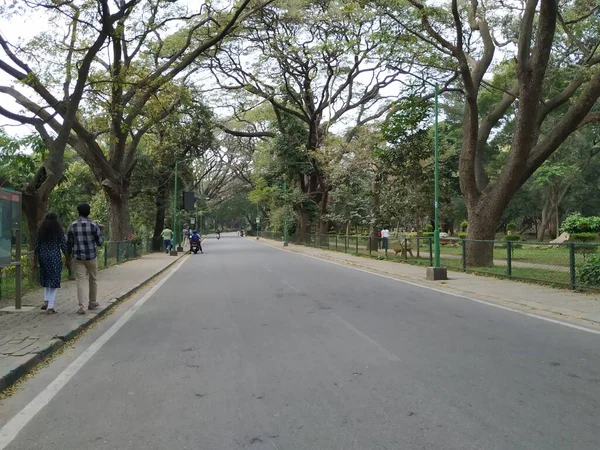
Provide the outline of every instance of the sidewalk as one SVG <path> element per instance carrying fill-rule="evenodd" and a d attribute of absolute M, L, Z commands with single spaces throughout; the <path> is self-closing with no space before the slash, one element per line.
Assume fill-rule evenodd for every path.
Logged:
<path fill-rule="evenodd" d="M 449 281 L 432 282 L 425 280 L 425 267 L 368 258 L 332 251 L 291 244 L 286 249 L 293 252 L 381 274 L 450 293 L 534 314 L 600 331 L 600 295 L 580 293 L 519 282 L 448 271 Z M 260 243 L 283 249 L 283 244 L 277 241 L 261 238 Z"/>
<path fill-rule="evenodd" d="M 8 312 L 0 311 L 0 392 L 23 376 L 37 364 L 64 345 L 69 340 L 92 323 L 133 292 L 180 259 L 184 254 L 175 257 L 160 253 L 151 253 L 136 260 L 132 260 L 119 265 L 98 271 L 98 301 L 101 307 L 96 310 L 87 312 L 84 316 L 75 314 L 78 308 L 76 293 L 76 283 L 72 281 L 63 282 L 62 287 L 57 293 L 56 308 L 59 314 L 49 315 L 39 309 L 43 300 L 42 290 L 35 290 L 27 293 L 22 297 L 23 312 Z M 13 305 L 13 300 L 1 300 L 0 309 Z"/>

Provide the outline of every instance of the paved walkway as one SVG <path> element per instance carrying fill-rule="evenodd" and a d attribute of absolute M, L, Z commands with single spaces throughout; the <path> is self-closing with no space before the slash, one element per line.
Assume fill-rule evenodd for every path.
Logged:
<path fill-rule="evenodd" d="M 42 305 L 43 295 L 41 290 L 27 292 L 22 299 L 23 309 L 35 308 L 27 311 L 6 313 L 0 311 L 0 391 L 13 382 L 42 360 L 46 356 L 61 347 L 67 341 L 122 299 L 159 273 L 167 268 L 183 255 L 174 257 L 161 253 L 154 253 L 98 272 L 98 287 L 100 308 L 94 311 L 87 311 L 85 316 L 75 314 L 78 308 L 76 293 L 76 283 L 72 281 L 63 282 L 62 287 L 58 292 L 55 307 L 59 314 L 49 315 L 38 308 Z M 0 304 L 0 309 L 12 305 L 14 300 L 3 300 Z"/>
<path fill-rule="evenodd" d="M 441 282 L 430 282 L 425 279 L 425 268 L 408 264 L 373 259 L 337 252 L 290 244 L 287 249 L 294 252 L 379 273 L 441 290 L 514 309 L 525 310 L 538 315 L 600 330 L 600 296 L 596 294 L 579 293 L 520 282 L 449 271 L 449 280 Z M 283 248 L 281 242 L 261 238 L 260 243 Z"/>

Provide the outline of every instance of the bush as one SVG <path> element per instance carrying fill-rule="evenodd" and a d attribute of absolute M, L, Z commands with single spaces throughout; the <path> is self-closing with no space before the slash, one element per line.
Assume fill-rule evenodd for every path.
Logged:
<path fill-rule="evenodd" d="M 467 233 L 465 232 L 460 232 L 457 234 L 459 239 L 463 239 L 463 240 L 467 238 Z"/>
<path fill-rule="evenodd" d="M 506 235 L 504 238 L 504 240 L 511 241 L 520 241 L 521 239 L 521 235 L 519 234 L 512 234 L 510 235 Z"/>
<path fill-rule="evenodd" d="M 561 232 L 566 232 L 570 234 L 579 233 L 585 233 L 589 232 L 594 233 L 600 233 L 600 217 L 595 216 L 585 217 L 578 213 L 574 213 L 567 217 L 563 222 L 561 226 Z"/>
<path fill-rule="evenodd" d="M 581 267 L 577 271 L 578 280 L 583 284 L 589 286 L 600 286 L 600 255 L 595 255 L 587 258 Z"/>
<path fill-rule="evenodd" d="M 434 229 L 432 225 L 431 224 L 427 224 L 424 228 L 424 232 L 433 232 Z"/>
<path fill-rule="evenodd" d="M 422 235 L 424 237 L 434 237 L 434 232 L 432 231 L 425 231 L 427 232 L 423 232 Z"/>
<path fill-rule="evenodd" d="M 467 230 L 468 226 L 468 222 L 465 220 L 463 221 L 462 221 L 460 225 L 461 229 L 463 232 Z"/>
<path fill-rule="evenodd" d="M 506 228 L 508 232 L 512 232 L 516 230 L 517 229 L 517 225 L 513 222 L 511 222 L 507 224 Z"/>
<path fill-rule="evenodd" d="M 594 241 L 598 237 L 598 233 L 588 232 L 576 232 L 578 233 L 574 233 L 570 234 L 569 241 L 582 242 L 589 242 Z"/>

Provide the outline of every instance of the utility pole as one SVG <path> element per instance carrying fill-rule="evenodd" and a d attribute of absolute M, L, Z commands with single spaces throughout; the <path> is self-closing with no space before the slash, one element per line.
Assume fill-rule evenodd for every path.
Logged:
<path fill-rule="evenodd" d="M 435 114 L 434 137 L 434 267 L 427 268 L 427 279 L 434 280 L 447 280 L 447 270 L 441 267 L 440 260 L 440 241 L 439 218 L 439 129 L 439 104 L 438 102 L 439 88 L 437 84 L 435 87 Z"/>

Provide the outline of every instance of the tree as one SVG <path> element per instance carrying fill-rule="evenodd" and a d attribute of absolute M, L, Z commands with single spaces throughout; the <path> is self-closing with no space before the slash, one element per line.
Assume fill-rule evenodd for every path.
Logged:
<path fill-rule="evenodd" d="M 313 216 L 321 220 L 321 232 L 327 232 L 328 223 L 325 219 L 328 209 L 331 186 L 322 163 L 325 143 L 332 127 L 350 119 L 359 127 L 385 115 L 396 95 L 385 92 L 400 84 L 400 76 L 407 68 L 397 60 L 395 66 L 390 65 L 380 38 L 382 29 L 386 27 L 385 19 L 370 8 L 354 1 L 319 2 L 274 4 L 247 21 L 241 39 L 224 42 L 219 54 L 207 61 L 220 87 L 226 90 L 241 93 L 233 103 L 236 117 L 253 108 L 266 103 L 272 107 L 280 126 L 278 130 L 284 133 L 283 114 L 292 117 L 303 124 L 306 134 L 302 147 L 302 159 L 311 168 L 308 172 L 302 164 L 294 175 L 301 190 L 309 200 L 301 207 L 299 232 L 309 233 Z M 261 130 L 248 134 L 258 136 L 274 136 Z M 255 62 L 251 62 L 247 55 L 256 56 Z"/>
<path fill-rule="evenodd" d="M 86 87 L 92 64 L 107 40 L 114 24 L 126 18 L 132 9 L 140 0 L 123 1 L 111 8 L 107 0 L 99 0 L 95 2 L 57 2 L 50 0 L 37 0 L 30 8 L 43 10 L 52 15 L 53 26 L 68 30 L 64 36 L 45 35 L 40 41 L 49 44 L 43 50 L 61 59 L 63 72 L 59 75 L 47 76 L 47 55 L 37 58 L 32 53 L 41 50 L 33 45 L 23 48 L 0 34 L 0 69 L 19 86 L 0 85 L 0 93 L 12 100 L 26 111 L 17 111 L 5 105 L 10 102 L 4 102 L 0 109 L 0 115 L 18 123 L 33 126 L 43 140 L 48 151 L 38 165 L 34 175 L 22 187 L 22 206 L 28 227 L 30 241 L 35 240 L 37 226 L 45 214 L 50 195 L 63 176 L 64 168 L 64 154 L 66 146 L 75 144 L 71 132 L 77 121 L 77 115 Z M 31 3 L 26 3 L 24 8 L 28 8 Z M 42 65 L 34 66 L 40 60 Z M 17 9 L 16 13 L 24 13 Z"/>
<path fill-rule="evenodd" d="M 146 133 L 175 110 L 179 103 L 190 65 L 234 31 L 240 22 L 262 7 L 262 3 L 252 6 L 252 0 L 243 0 L 230 10 L 218 11 L 208 4 L 202 4 L 194 14 L 169 0 L 118 2 L 120 15 L 109 15 L 108 5 L 105 12 L 112 20 L 102 22 L 102 31 L 111 39 L 107 58 L 94 58 L 95 63 L 102 68 L 96 70 L 88 88 L 91 117 L 73 118 L 72 128 L 76 136 L 71 144 L 89 166 L 109 199 L 109 222 L 111 238 L 117 240 L 125 238 L 131 232 L 129 207 L 131 175 L 135 167 L 139 143 Z M 57 99 L 41 81 L 36 92 L 40 95 L 45 94 L 49 109 L 57 116 L 64 119 L 66 113 Z M 31 72 L 24 70 L 12 74 L 17 80 L 24 80 Z M 86 25 L 87 19 L 76 16 L 73 20 Z M 74 45 L 85 45 L 77 40 Z M 36 104 L 30 110 L 39 110 Z"/>
<path fill-rule="evenodd" d="M 426 44 L 429 50 L 422 59 L 430 68 L 432 59 L 440 70 L 460 74 L 460 86 L 464 94 L 463 139 L 459 165 L 461 190 L 468 209 L 470 239 L 493 240 L 496 228 L 504 210 L 517 191 L 578 127 L 599 119 L 599 115 L 593 109 L 600 95 L 600 61 L 597 5 L 592 1 L 527 0 L 521 4 L 508 6 L 503 3 L 483 5 L 479 2 L 464 3 L 452 0 L 449 14 L 443 7 L 427 5 L 419 0 L 407 0 L 403 7 L 391 2 L 384 5 L 384 11 L 404 30 L 409 29 L 421 46 Z M 485 173 L 482 156 L 493 130 L 508 123 L 513 127 L 512 138 L 505 161 L 498 176 L 493 180 Z M 491 265 L 493 261 L 492 245 L 471 242 L 467 251 L 467 264 L 477 266 Z M 494 85 L 485 76 L 500 66 L 513 75 L 505 78 L 506 84 Z M 490 105 L 483 105 L 481 93 L 486 90 L 497 92 L 498 100 Z M 516 56 L 509 51 L 498 56 L 506 44 L 516 48 Z"/>

